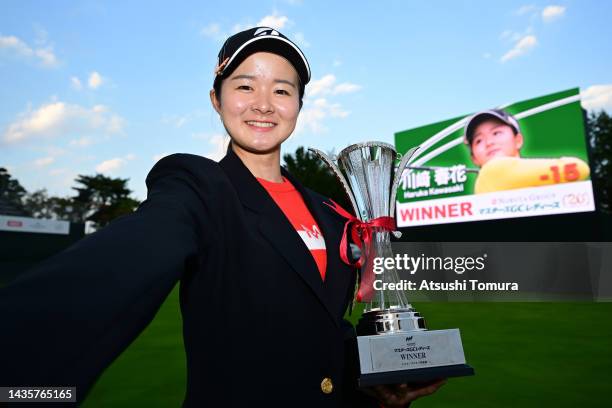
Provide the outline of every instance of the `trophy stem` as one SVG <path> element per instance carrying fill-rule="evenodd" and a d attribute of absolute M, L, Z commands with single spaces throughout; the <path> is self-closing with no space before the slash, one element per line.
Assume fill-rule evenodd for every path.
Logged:
<path fill-rule="evenodd" d="M 380 228 L 372 228 L 372 239 L 364 245 L 366 260 L 361 270 L 361 278 L 360 291 L 362 302 L 366 303 L 365 312 L 379 310 L 406 309 L 410 307 L 409 303 L 404 291 L 397 285 L 400 281 L 399 275 L 395 267 L 387 268 L 385 260 L 394 258 L 391 248 L 390 237 L 390 232 Z"/>

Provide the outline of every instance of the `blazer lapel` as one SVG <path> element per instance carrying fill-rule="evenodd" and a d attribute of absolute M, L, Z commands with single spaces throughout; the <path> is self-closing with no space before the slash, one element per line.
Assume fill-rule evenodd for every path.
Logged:
<path fill-rule="evenodd" d="M 230 145 L 226 156 L 219 163 L 235 187 L 242 204 L 254 211 L 259 215 L 258 225 L 261 233 L 278 252 L 308 285 L 329 313 L 335 324 L 339 324 L 336 316 L 329 304 L 329 299 L 325 292 L 323 283 L 313 257 L 303 241 L 289 221 L 264 188 L 256 179 L 232 150 Z"/>
<path fill-rule="evenodd" d="M 322 201 L 320 197 L 315 197 L 310 191 L 305 188 L 287 172 L 283 170 L 283 175 L 288 178 L 301 194 L 306 204 L 321 230 L 325 241 L 327 261 L 326 276 L 323 290 L 325 301 L 328 306 L 336 316 L 343 315 L 345 306 L 352 296 L 352 292 L 356 276 L 356 270 L 348 267 L 342 262 L 340 255 L 340 244 L 342 236 L 342 228 L 337 224 L 342 224 L 344 220 L 339 219 L 339 215 Z M 337 295 L 343 291 L 347 292 L 345 297 Z"/>

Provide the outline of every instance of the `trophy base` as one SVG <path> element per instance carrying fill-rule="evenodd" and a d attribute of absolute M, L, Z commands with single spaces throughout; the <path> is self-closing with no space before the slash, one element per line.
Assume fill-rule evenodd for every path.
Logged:
<path fill-rule="evenodd" d="M 381 384 L 406 383 L 422 383 L 436 379 L 443 378 L 473 375 L 474 369 L 466 364 L 459 329 L 447 329 L 445 330 L 416 330 L 404 332 L 364 336 L 356 336 L 359 359 L 359 366 L 360 372 L 358 383 L 361 387 Z"/>
<path fill-rule="evenodd" d="M 474 369 L 470 366 L 466 364 L 457 364 L 457 365 L 434 367 L 377 373 L 367 374 L 361 374 L 358 379 L 358 387 L 366 387 L 387 384 L 404 384 L 402 383 L 413 384 L 426 383 L 433 380 L 454 377 L 469 376 L 474 375 Z"/>

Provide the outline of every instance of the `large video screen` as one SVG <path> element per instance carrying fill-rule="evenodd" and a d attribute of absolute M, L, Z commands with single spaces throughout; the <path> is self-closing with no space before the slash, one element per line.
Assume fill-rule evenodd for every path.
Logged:
<path fill-rule="evenodd" d="M 404 153 L 414 146 L 419 147 L 403 173 L 397 196 L 397 222 L 399 227 L 582 212 L 595 210 L 586 143 L 584 121 L 580 101 L 579 88 L 560 92 L 493 108 L 484 107 L 479 112 L 395 133 L 395 142 L 398 152 Z"/>

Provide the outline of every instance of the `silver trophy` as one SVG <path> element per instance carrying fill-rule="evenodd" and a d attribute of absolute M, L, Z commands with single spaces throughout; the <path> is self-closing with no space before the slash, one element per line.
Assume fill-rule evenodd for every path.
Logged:
<path fill-rule="evenodd" d="M 417 148 L 412 149 L 402 156 L 399 165 L 395 170 L 395 163 L 399 156 L 392 145 L 380 142 L 366 142 L 348 146 L 340 152 L 335 160 L 319 150 L 309 149 L 329 166 L 344 188 L 356 216 L 360 221 L 359 242 L 355 242 L 361 249 L 360 281 L 357 300 L 365 304 L 364 312 L 356 328 L 360 367 L 359 386 L 368 386 L 382 384 L 427 382 L 434 379 L 458 376 L 473 375 L 474 371 L 466 362 L 458 329 L 427 331 L 424 318 L 409 304 L 404 290 L 396 290 L 400 281 L 396 267 L 387 267 L 374 271 L 374 258 L 393 258 L 390 235 L 402 236 L 395 228 L 394 222 L 396 195 L 402 173 Z"/>

